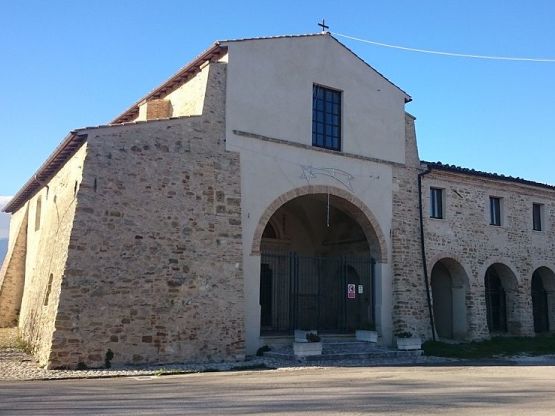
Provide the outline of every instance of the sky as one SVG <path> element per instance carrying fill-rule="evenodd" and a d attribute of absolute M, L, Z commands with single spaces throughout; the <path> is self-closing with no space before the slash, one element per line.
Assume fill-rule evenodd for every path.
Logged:
<path fill-rule="evenodd" d="M 8 214 L 7 214 L 0 212 L 0 240 L 7 239 L 9 235 L 9 218 Z M 9 196 L 0 196 L 0 210 L 6 205 L 10 198 Z M 0 259 L 0 266 L 1 264 L 1 257 Z M 0 257 L 1 255 L 3 253 L 0 253 Z"/>
<path fill-rule="evenodd" d="M 428 1 L 278 1 L 212 1 L 190 2 L 162 0 L 29 1 L 21 0 L 0 2 L 0 88 L 0 195 L 14 195 L 68 133 L 71 129 L 107 123 L 217 40 L 260 36 L 319 32 L 317 22 L 324 17 L 332 32 L 407 47 L 474 54 L 546 58 L 555 58 L 555 2 L 550 0 Z M 555 154 L 554 120 L 555 63 L 490 61 L 422 54 L 380 47 L 337 37 L 363 59 L 412 96 L 406 110 L 416 117 L 417 136 L 421 159 L 452 164 L 555 184 L 555 172 L 552 161 Z"/>

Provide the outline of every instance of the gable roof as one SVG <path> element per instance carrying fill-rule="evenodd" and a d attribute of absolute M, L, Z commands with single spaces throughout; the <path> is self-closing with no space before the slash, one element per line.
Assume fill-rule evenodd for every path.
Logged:
<path fill-rule="evenodd" d="M 145 101 L 166 95 L 176 89 L 200 71 L 200 66 L 208 60 L 219 58 L 227 52 L 227 48 L 226 44 L 249 41 L 282 39 L 315 37 L 328 36 L 348 51 L 356 58 L 405 95 L 405 103 L 412 101 L 412 97 L 403 90 L 374 68 L 355 53 L 349 48 L 328 32 L 320 32 L 320 33 L 258 37 L 233 39 L 216 41 L 211 47 L 206 50 L 168 79 L 149 93 L 140 99 L 129 108 L 109 123 L 116 124 L 132 121 L 138 115 L 139 109 L 139 105 Z"/>
<path fill-rule="evenodd" d="M 192 61 L 183 67 L 167 80 L 139 100 L 109 123 L 110 124 L 118 124 L 132 121 L 138 114 L 140 104 L 150 99 L 154 99 L 170 93 L 176 89 L 200 71 L 200 67 L 204 62 L 221 57 L 228 49 L 219 42 L 215 42 L 214 44 L 203 52 Z"/>
<path fill-rule="evenodd" d="M 66 136 L 62 142 L 29 180 L 23 186 L 2 210 L 4 212 L 12 213 L 16 211 L 21 207 L 45 185 L 59 170 L 77 151 L 86 140 L 86 135 L 80 134 L 76 131 L 72 131 Z"/>
<path fill-rule="evenodd" d="M 186 65 L 177 71 L 174 75 L 140 99 L 108 124 L 109 125 L 129 123 L 137 117 L 140 105 L 147 100 L 159 98 L 172 92 L 200 71 L 203 64 L 207 61 L 221 58 L 227 51 L 226 44 L 230 43 L 247 41 L 328 36 L 335 41 L 389 83 L 402 92 L 405 96 L 405 103 L 413 99 L 404 91 L 389 80 L 328 32 L 320 32 L 320 33 L 258 37 L 225 40 L 216 42 Z M 78 133 L 81 130 L 74 130 L 67 135 L 61 143 L 48 158 L 3 209 L 4 212 L 14 212 L 44 186 L 75 153 L 86 140 L 87 135 Z"/>

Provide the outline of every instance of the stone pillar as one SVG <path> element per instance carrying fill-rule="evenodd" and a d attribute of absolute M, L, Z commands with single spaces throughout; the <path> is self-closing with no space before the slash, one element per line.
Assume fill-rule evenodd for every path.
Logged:
<path fill-rule="evenodd" d="M 245 301 L 245 330 L 246 352 L 247 355 L 255 354 L 260 345 L 260 322 L 261 310 L 259 301 L 260 285 L 260 278 L 261 256 L 246 254 L 244 257 L 244 287 L 245 293 L 244 297 Z"/>
<path fill-rule="evenodd" d="M 393 326 L 392 317 L 393 313 L 392 308 L 392 293 L 393 291 L 390 265 L 385 263 L 376 263 L 374 268 L 375 274 L 374 278 L 375 286 L 375 308 L 376 328 L 383 344 L 386 345 L 392 345 L 393 339 Z"/>
<path fill-rule="evenodd" d="M 489 330 L 487 324 L 487 314 L 485 294 L 485 289 L 482 283 L 477 285 L 471 286 L 467 295 L 468 311 L 468 334 L 467 338 L 474 340 L 481 340 L 489 338 Z M 471 280 L 476 280 L 472 278 Z"/>
<path fill-rule="evenodd" d="M 452 314 L 453 320 L 452 326 L 454 339 L 465 339 L 467 335 L 467 325 L 466 294 L 465 288 L 462 286 L 457 287 L 452 287 L 452 294 L 453 310 Z"/>

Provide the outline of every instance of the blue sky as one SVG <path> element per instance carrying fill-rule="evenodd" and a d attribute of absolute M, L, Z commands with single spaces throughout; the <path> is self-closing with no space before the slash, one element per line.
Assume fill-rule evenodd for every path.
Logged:
<path fill-rule="evenodd" d="M 363 2 L 309 1 L 182 2 L 178 1 L 26 1 L 1 2 L 0 9 L 0 87 L 0 195 L 14 195 L 72 128 L 106 123 L 164 80 L 217 39 L 317 32 L 316 22 L 324 17 L 333 32 L 410 47 L 477 54 L 555 58 L 555 2 L 546 0 L 525 2 L 512 0 L 468 1 L 367 1 Z M 338 38 L 414 98 L 406 110 L 417 117 L 417 133 L 421 158 L 522 177 L 555 185 L 555 172 L 552 161 L 555 150 L 554 123 L 555 63 L 501 62 L 433 56 L 382 48 Z"/>

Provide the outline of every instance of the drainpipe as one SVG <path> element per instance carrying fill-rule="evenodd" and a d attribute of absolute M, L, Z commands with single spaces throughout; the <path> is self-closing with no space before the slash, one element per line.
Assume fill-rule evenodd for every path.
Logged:
<path fill-rule="evenodd" d="M 423 266 L 423 270 L 424 280 L 426 291 L 427 301 L 429 316 L 430 324 L 432 331 L 432 337 L 433 341 L 436 341 L 435 330 L 430 290 L 428 279 L 428 273 L 425 246 L 424 226 L 423 215 L 422 190 L 422 177 L 430 173 L 431 171 L 430 167 L 427 166 L 426 171 L 422 172 L 418 174 L 418 186 L 419 208 L 420 232 L 421 250 Z"/>

